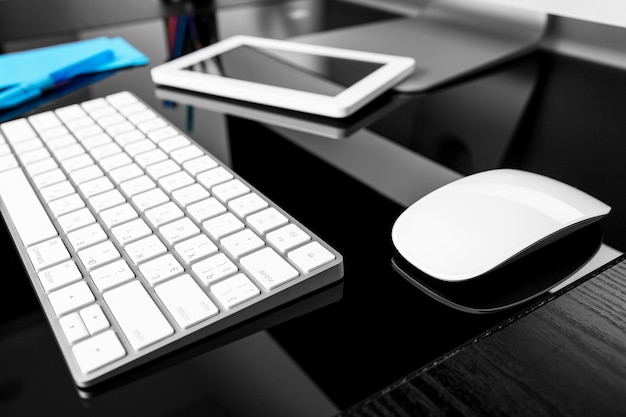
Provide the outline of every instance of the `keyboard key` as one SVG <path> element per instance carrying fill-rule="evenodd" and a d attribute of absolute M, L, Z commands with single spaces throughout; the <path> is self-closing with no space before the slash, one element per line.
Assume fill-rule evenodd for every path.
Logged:
<path fill-rule="evenodd" d="M 90 166 L 73 171 L 70 175 L 73 181 L 77 184 L 81 184 L 86 182 L 103 176 L 104 175 L 101 169 L 96 165 L 92 165 Z"/>
<path fill-rule="evenodd" d="M 140 130 L 145 133 L 167 126 L 167 122 L 160 118 L 154 118 L 149 120 L 138 123 L 137 125 Z"/>
<path fill-rule="evenodd" d="M 182 164 L 187 161 L 201 156 L 205 153 L 196 146 L 194 145 L 190 145 L 185 147 L 181 148 L 175 150 L 170 153 L 170 157 L 179 164 Z"/>
<path fill-rule="evenodd" d="M 31 139 L 36 137 L 36 133 L 25 119 L 19 119 L 7 122 L 0 125 L 0 129 L 4 134 L 7 140 L 13 145 L 27 139 Z"/>
<path fill-rule="evenodd" d="M 91 126 L 95 124 L 92 118 L 88 116 L 83 116 L 71 120 L 66 122 L 66 126 L 72 131 L 75 131 L 82 128 Z"/>
<path fill-rule="evenodd" d="M 49 171 L 58 167 L 57 163 L 51 158 L 48 158 L 26 166 L 26 171 L 32 176 L 44 173 Z M 0 165 L 6 169 L 15 167 L 5 167 L 5 162 L 3 160 L 0 164 Z M 13 155 L 10 155 L 15 162 L 15 166 L 18 166 Z M 1 161 L 7 156 L 0 158 Z"/>
<path fill-rule="evenodd" d="M 38 275 L 40 282 L 46 293 L 50 292 L 70 283 L 75 282 L 82 279 L 82 274 L 77 267 L 74 261 L 70 260 L 67 261 L 42 271 Z"/>
<path fill-rule="evenodd" d="M 154 286 L 155 284 L 182 273 L 184 269 L 176 259 L 171 254 L 167 254 L 163 256 L 144 263 L 138 267 L 144 279 L 151 285 Z"/>
<path fill-rule="evenodd" d="M 155 188 L 150 190 L 132 197 L 133 203 L 142 211 L 152 208 L 165 203 L 169 201 L 169 197 L 159 188 Z"/>
<path fill-rule="evenodd" d="M 65 134 L 67 135 L 62 135 L 49 140 L 47 142 L 48 147 L 53 151 L 62 148 L 66 146 L 72 145 L 77 143 L 73 136 Z"/>
<path fill-rule="evenodd" d="M 48 267 L 66 260 L 70 258 L 70 254 L 63 243 L 61 239 L 57 237 L 30 247 L 26 250 L 35 269 L 35 270 L 40 271 Z"/>
<path fill-rule="evenodd" d="M 241 259 L 241 263 L 248 272 L 267 290 L 271 290 L 299 276 L 298 271 L 294 268 L 271 248 L 267 247 Z"/>
<path fill-rule="evenodd" d="M 112 143 L 111 137 L 105 133 L 101 133 L 87 138 L 81 141 L 82 146 L 87 150 L 91 150 L 100 146 Z"/>
<path fill-rule="evenodd" d="M 100 126 L 93 124 L 94 125 L 84 127 L 73 131 L 74 136 L 80 141 L 91 136 L 99 134 L 103 132 L 103 130 Z"/>
<path fill-rule="evenodd" d="M 87 127 L 91 127 L 95 125 L 94 120 L 90 117 L 86 115 L 86 116 L 76 118 L 66 122 L 65 124 L 71 131 L 75 132 Z"/>
<path fill-rule="evenodd" d="M 167 252 L 167 248 L 163 244 L 156 236 L 153 235 L 129 244 L 124 248 L 133 263 L 137 264 Z"/>
<path fill-rule="evenodd" d="M 88 374 L 125 356 L 126 352 L 121 343 L 113 331 L 107 331 L 77 344 L 71 349 L 80 368 L 83 373 Z"/>
<path fill-rule="evenodd" d="M 93 196 L 113 189 L 114 187 L 111 181 L 106 177 L 101 177 L 85 182 L 79 185 L 79 189 L 80 189 L 84 196 L 88 198 Z"/>
<path fill-rule="evenodd" d="M 154 149 L 154 150 L 142 153 L 136 156 L 135 160 L 136 160 L 137 164 L 143 168 L 147 167 L 154 164 L 168 159 L 167 155 L 163 151 L 159 149 Z"/>
<path fill-rule="evenodd" d="M 132 220 L 138 217 L 137 213 L 129 203 L 125 203 L 115 207 L 105 210 L 100 213 L 101 218 L 107 227 L 111 228 L 122 223 Z"/>
<path fill-rule="evenodd" d="M 226 202 L 232 199 L 248 193 L 250 189 L 238 179 L 235 179 L 216 186 L 212 188 L 211 192 L 221 200 L 221 201 Z"/>
<path fill-rule="evenodd" d="M 112 170 L 129 164 L 133 162 L 131 158 L 127 154 L 123 153 L 119 153 L 102 159 L 99 162 L 101 166 L 104 170 L 108 172 Z"/>
<path fill-rule="evenodd" d="M 256 193 L 250 193 L 243 196 L 237 198 L 233 200 L 229 201 L 228 205 L 231 210 L 235 212 L 238 216 L 242 218 L 247 216 L 255 212 L 268 207 L 268 203 L 263 199 Z"/>
<path fill-rule="evenodd" d="M 139 154 L 155 149 L 156 145 L 152 141 L 148 139 L 144 139 L 137 141 L 127 145 L 124 148 L 126 152 L 129 156 L 134 157 Z"/>
<path fill-rule="evenodd" d="M 167 138 L 177 135 L 178 131 L 170 126 L 165 127 L 161 128 L 147 132 L 147 136 L 156 143 L 157 143 Z"/>
<path fill-rule="evenodd" d="M 81 318 L 89 333 L 89 334 L 93 335 L 101 331 L 110 327 L 110 324 L 99 305 L 95 304 L 90 306 L 83 309 L 79 312 Z"/>
<path fill-rule="evenodd" d="M 95 219 L 90 210 L 86 208 L 83 208 L 68 214 L 63 215 L 58 217 L 58 221 L 62 229 L 66 234 L 72 231 L 83 227 L 95 222 Z"/>
<path fill-rule="evenodd" d="M 301 244 L 310 240 L 310 236 L 293 223 L 288 225 L 267 234 L 267 240 L 271 243 L 282 253 L 284 253 L 293 248 Z"/>
<path fill-rule="evenodd" d="M 217 246 L 205 235 L 199 235 L 175 245 L 175 249 L 176 251 L 186 264 L 190 264 L 204 257 L 217 252 Z"/>
<path fill-rule="evenodd" d="M 93 294 L 85 281 L 82 280 L 63 288 L 49 294 L 48 298 L 53 309 L 56 315 L 60 316 L 84 306 L 90 304 L 95 301 Z"/>
<path fill-rule="evenodd" d="M 156 185 L 150 178 L 145 175 L 126 181 L 120 184 L 121 189 L 127 196 L 131 197 L 135 195 L 156 187 Z"/>
<path fill-rule="evenodd" d="M 44 148 L 37 149 L 27 152 L 20 155 L 21 160 L 24 165 L 28 165 L 33 163 L 50 157 L 50 153 Z"/>
<path fill-rule="evenodd" d="M 86 152 L 83 147 L 76 143 L 68 146 L 56 148 L 53 152 L 55 157 L 60 161 L 61 161 L 78 156 L 82 155 Z"/>
<path fill-rule="evenodd" d="M 147 108 L 143 103 L 139 102 L 133 97 L 133 102 L 126 104 L 117 107 L 119 112 L 124 115 L 127 116 L 131 115 L 138 112 L 142 111 Z"/>
<path fill-rule="evenodd" d="M 145 215 L 148 220 L 154 227 L 158 227 L 164 224 L 177 219 L 183 217 L 184 214 L 174 203 L 170 202 L 160 206 L 150 209 L 145 212 Z"/>
<path fill-rule="evenodd" d="M 192 269 L 196 276 L 206 285 L 213 283 L 225 277 L 233 274 L 239 270 L 236 265 L 222 253 L 218 253 L 218 254 L 202 261 L 196 263 L 192 265 Z"/>
<path fill-rule="evenodd" d="M 118 190 L 114 189 L 97 195 L 90 198 L 89 201 L 93 208 L 98 212 L 114 207 L 125 202 L 126 200 Z"/>
<path fill-rule="evenodd" d="M 142 169 L 136 164 L 132 163 L 132 164 L 127 165 L 111 170 L 109 173 L 112 179 L 118 184 L 123 182 L 140 176 L 144 173 Z"/>
<path fill-rule="evenodd" d="M 40 137 L 46 142 L 53 139 L 63 136 L 67 135 L 69 133 L 68 129 L 64 126 L 58 126 L 40 132 Z"/>
<path fill-rule="evenodd" d="M 226 207 L 220 203 L 217 199 L 211 197 L 211 198 L 189 205 L 187 209 L 192 218 L 199 222 L 203 222 L 203 221 L 215 216 L 226 212 Z"/>
<path fill-rule="evenodd" d="M 231 309 L 259 295 L 260 291 L 245 275 L 240 273 L 230 278 L 228 278 L 210 287 L 211 292 L 226 309 Z"/>
<path fill-rule="evenodd" d="M 66 126 L 72 131 L 75 131 L 81 129 L 85 127 L 89 127 L 95 125 L 95 124 L 92 118 L 88 116 L 86 116 L 82 117 L 76 118 L 66 122 Z"/>
<path fill-rule="evenodd" d="M 90 153 L 94 159 L 99 160 L 119 153 L 123 150 L 115 143 L 111 142 L 111 143 L 104 144 L 93 148 L 90 151 Z"/>
<path fill-rule="evenodd" d="M 213 159 L 206 155 L 204 155 L 184 162 L 183 167 L 190 175 L 195 176 L 200 173 L 216 167 L 217 167 L 217 162 Z"/>
<path fill-rule="evenodd" d="M 77 194 L 72 194 L 67 196 L 53 201 L 49 203 L 49 207 L 52 211 L 55 216 L 58 217 L 62 215 L 73 211 L 81 208 L 85 206 L 83 199 Z"/>
<path fill-rule="evenodd" d="M 151 165 L 146 168 L 146 172 L 154 179 L 157 180 L 160 178 L 176 172 L 181 170 L 180 166 L 173 161 L 168 159 L 168 160 Z"/>
<path fill-rule="evenodd" d="M 86 154 L 82 154 L 68 159 L 63 160 L 61 163 L 67 172 L 71 172 L 75 170 L 83 168 L 94 164 L 94 160 L 90 156 Z"/>
<path fill-rule="evenodd" d="M 193 184 L 186 187 L 177 190 L 172 193 L 173 199 L 179 204 L 184 207 L 188 206 L 190 204 L 210 197 L 210 195 L 205 188 L 198 184 Z"/>
<path fill-rule="evenodd" d="M 139 281 L 135 280 L 107 292 L 103 295 L 104 299 L 131 346 L 136 352 L 165 338 L 173 333 L 173 329 L 165 318 L 163 314 Z"/>
<path fill-rule="evenodd" d="M 106 127 L 106 133 L 113 137 L 115 139 L 120 135 L 135 130 L 135 126 L 131 123 L 127 121 L 122 121 L 124 122 L 117 123 Z"/>
<path fill-rule="evenodd" d="M 176 136 L 171 138 L 160 141 L 158 145 L 161 149 L 167 153 L 169 153 L 174 150 L 188 145 L 191 143 L 188 140 L 181 136 Z"/>
<path fill-rule="evenodd" d="M 86 115 L 85 111 L 78 105 L 71 105 L 61 108 L 57 109 L 55 112 L 57 117 L 63 121 L 66 122 Z"/>
<path fill-rule="evenodd" d="M 139 218 L 115 227 L 111 230 L 116 239 L 123 245 L 138 239 L 152 234 L 152 230 L 148 226 L 142 219 Z"/>
<path fill-rule="evenodd" d="M 98 111 L 98 109 L 107 108 L 113 108 L 107 104 L 106 99 L 99 97 L 101 98 L 97 98 L 85 101 L 81 103 L 81 107 L 87 112 L 94 117 L 94 113 Z"/>
<path fill-rule="evenodd" d="M 156 113 L 151 110 L 147 109 L 142 110 L 132 113 L 127 116 L 129 121 L 130 121 L 134 124 L 138 124 L 145 121 L 156 118 L 157 117 Z"/>
<path fill-rule="evenodd" d="M 228 212 L 224 214 L 206 221 L 203 224 L 204 229 L 215 239 L 220 239 L 228 234 L 233 233 L 244 228 L 244 224 L 231 213 Z"/>
<path fill-rule="evenodd" d="M 218 167 L 198 174 L 197 179 L 199 183 L 200 183 L 208 189 L 210 189 L 214 186 L 229 180 L 233 178 L 232 174 L 222 167 Z"/>
<path fill-rule="evenodd" d="M 107 126 L 105 129 L 107 134 L 114 138 L 117 143 L 117 138 L 121 135 L 127 133 L 132 132 L 136 130 L 134 125 L 127 121 L 122 121 L 122 122 Z"/>
<path fill-rule="evenodd" d="M 103 114 L 102 112 L 92 115 L 98 119 L 98 123 L 103 127 L 107 127 L 124 121 L 124 117 L 121 114 L 114 112 L 111 108 L 111 112 L 107 114 Z"/>
<path fill-rule="evenodd" d="M 122 133 L 117 134 L 114 138 L 117 143 L 122 147 L 133 142 L 140 140 L 145 138 L 144 134 L 134 128 L 130 130 Z"/>
<path fill-rule="evenodd" d="M 264 246 L 265 242 L 261 239 L 250 229 L 246 229 L 233 234 L 221 240 L 220 242 L 226 251 L 236 258 L 240 257 L 252 251 Z"/>
<path fill-rule="evenodd" d="M 158 181 L 160 185 L 166 192 L 170 193 L 175 190 L 189 185 L 194 183 L 193 178 L 183 171 L 178 172 L 161 178 Z"/>
<path fill-rule="evenodd" d="M 14 151 L 19 155 L 20 155 L 26 152 L 38 149 L 43 149 L 43 144 L 41 140 L 37 138 L 32 138 L 34 139 L 29 139 L 21 142 L 14 145 Z"/>
<path fill-rule="evenodd" d="M 84 266 L 88 270 L 94 269 L 110 261 L 120 257 L 120 254 L 111 241 L 106 241 L 78 252 L 78 255 Z"/>
<path fill-rule="evenodd" d="M 88 226 L 74 231 L 67 235 L 68 239 L 74 250 L 78 251 L 87 247 L 108 239 L 107 235 L 99 224 L 92 224 Z"/>
<path fill-rule="evenodd" d="M 114 108 L 120 109 L 130 105 L 139 104 L 137 99 L 129 92 L 121 92 L 113 94 L 106 97 L 106 99 Z M 124 115 L 124 112 L 120 110 Z"/>
<path fill-rule="evenodd" d="M 155 289 L 156 293 L 177 323 L 182 329 L 186 329 L 217 314 L 219 310 L 204 292 L 189 275 L 184 275 L 159 285 Z"/>
<path fill-rule="evenodd" d="M 168 243 L 173 244 L 199 233 L 200 229 L 188 218 L 184 218 L 180 219 L 159 228 L 159 231 L 163 237 Z"/>
<path fill-rule="evenodd" d="M 59 323 L 64 334 L 69 343 L 72 344 L 89 336 L 89 333 L 80 316 L 78 313 L 71 313 L 59 319 Z"/>
<path fill-rule="evenodd" d="M 274 207 L 270 207 L 270 208 L 254 214 L 246 218 L 247 221 L 254 230 L 261 234 L 264 234 L 271 230 L 288 223 L 288 219 L 284 215 L 277 211 Z"/>
<path fill-rule="evenodd" d="M 318 242 L 314 241 L 289 253 L 288 256 L 303 272 L 307 273 L 334 260 L 335 256 Z"/>
<path fill-rule="evenodd" d="M 0 173 L 0 196 L 24 245 L 28 246 L 57 235 L 56 229 L 52 223 L 41 203 L 21 169 L 14 169 Z"/>
<path fill-rule="evenodd" d="M 62 181 L 62 182 L 45 187 L 40 190 L 43 197 L 46 202 L 50 202 L 54 200 L 74 193 L 75 191 L 69 181 Z"/>
<path fill-rule="evenodd" d="M 0 157 L 0 172 L 9 170 L 18 167 L 19 165 L 14 155 L 10 154 L 9 155 L 5 155 Z"/>
<path fill-rule="evenodd" d="M 46 112 L 37 114 L 28 118 L 32 126 L 40 133 L 51 128 L 61 126 L 61 122 L 51 110 Z"/>
<path fill-rule="evenodd" d="M 102 292 L 117 285 L 131 280 L 135 278 L 135 276 L 133 272 L 126 262 L 122 259 L 116 261 L 91 271 L 90 276 L 99 291 Z"/>

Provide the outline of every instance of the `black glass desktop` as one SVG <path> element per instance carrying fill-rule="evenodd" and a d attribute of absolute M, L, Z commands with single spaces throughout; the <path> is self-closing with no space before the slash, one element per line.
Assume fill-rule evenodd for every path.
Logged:
<path fill-rule="evenodd" d="M 622 69 L 539 50 L 424 93 L 409 94 L 390 92 L 350 118 L 338 121 L 225 101 L 181 91 L 157 88 L 150 79 L 148 66 L 84 79 L 64 95 L 42 97 L 42 101 L 20 113 L 3 112 L 0 117 L 4 121 L 124 90 L 131 90 L 341 252 L 346 262 L 343 282 L 145 367 L 92 391 L 78 390 L 73 384 L 7 234 L 3 229 L 5 289 L 0 293 L 1 328 L 0 351 L 0 415 L 42 415 L 219 415 L 334 416 L 441 358 L 525 310 L 528 306 L 495 314 L 475 315 L 452 309 L 416 289 L 394 270 L 391 261 L 395 253 L 390 237 L 392 223 L 407 205 L 430 191 L 461 176 L 498 167 L 520 168 L 551 176 L 589 192 L 613 207 L 612 214 L 601 222 L 605 244 L 618 253 L 626 248 L 623 226 L 626 213 L 623 125 L 626 115 L 622 102 L 626 91 Z M 4 52 L 100 34 L 119 34 L 151 57 L 151 66 L 171 57 L 164 32 L 168 19 L 186 10 L 207 30 L 200 36 L 206 43 L 223 31 L 238 31 L 237 26 L 220 27 L 220 22 L 241 22 L 289 37 L 334 28 L 385 20 L 395 16 L 355 5 L 327 3 L 302 10 L 289 1 L 213 9 L 209 3 L 195 2 L 195 7 L 170 1 L 163 9 L 126 19 L 89 24 L 83 21 L 73 27 L 2 38 Z"/>

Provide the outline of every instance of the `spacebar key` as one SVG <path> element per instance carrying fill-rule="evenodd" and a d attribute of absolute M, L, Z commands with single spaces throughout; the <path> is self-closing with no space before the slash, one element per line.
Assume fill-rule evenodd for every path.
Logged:
<path fill-rule="evenodd" d="M 173 329 L 160 310 L 140 282 L 136 280 L 107 292 L 103 296 L 111 312 L 134 350 L 138 351 L 165 338 L 173 333 Z"/>
<path fill-rule="evenodd" d="M 41 203 L 23 172 L 21 168 L 16 168 L 0 173 L 0 195 L 16 229 L 21 239 L 23 244 L 27 247 L 35 243 L 57 236 L 57 232 Z"/>

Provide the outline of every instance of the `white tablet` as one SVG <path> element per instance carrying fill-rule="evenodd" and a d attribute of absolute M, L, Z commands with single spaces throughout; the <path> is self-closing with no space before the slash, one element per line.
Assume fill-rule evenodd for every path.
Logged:
<path fill-rule="evenodd" d="M 414 60 L 410 58 L 249 36 L 234 36 L 171 61 L 154 67 L 151 71 L 152 80 L 157 84 L 266 105 L 336 118 L 347 117 L 413 72 Z M 319 83 L 320 77 L 330 82 Z"/>

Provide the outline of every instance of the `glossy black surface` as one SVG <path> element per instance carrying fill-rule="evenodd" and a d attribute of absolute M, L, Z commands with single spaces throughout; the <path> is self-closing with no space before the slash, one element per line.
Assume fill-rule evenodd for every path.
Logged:
<path fill-rule="evenodd" d="M 550 176 L 585 190 L 613 207 L 612 213 L 600 222 L 606 243 L 619 250 L 626 250 L 626 211 L 624 150 L 626 75 L 620 70 L 565 57 L 539 52 L 424 95 L 402 96 L 389 94 L 342 123 L 289 112 L 278 112 L 282 117 L 280 126 L 262 122 L 252 110 L 269 111 L 226 101 L 197 104 L 197 96 L 180 94 L 175 102 L 159 97 L 149 75 L 149 68 L 170 58 L 163 18 L 147 15 L 131 23 L 100 22 L 74 33 L 79 37 L 122 35 L 151 58 L 150 66 L 105 75 L 62 96 L 46 95 L 39 107 L 23 108 L 23 116 L 123 90 L 133 91 L 345 256 L 345 276 L 340 290 L 309 300 L 209 341 L 95 392 L 79 392 L 74 386 L 5 231 L 1 238 L 5 249 L 0 310 L 0 415 L 91 415 L 330 416 L 366 398 L 465 343 L 515 312 L 475 315 L 449 308 L 413 287 L 394 270 L 390 261 L 395 252 L 390 239 L 391 225 L 406 206 L 429 191 L 465 174 L 501 167 L 525 169 Z M 216 23 L 218 35 L 256 30 L 290 35 L 389 17 L 355 9 L 339 14 L 324 1 L 301 9 L 269 3 L 267 7 L 245 6 L 218 9 L 217 16 L 198 16 Z M 24 37 L 4 43 L 5 50 L 26 46 Z M 0 113 L 0 121 L 20 116 L 15 111 Z M 34 43 L 44 42 L 43 33 L 32 31 Z M 306 9 L 305 19 L 288 18 Z"/>

